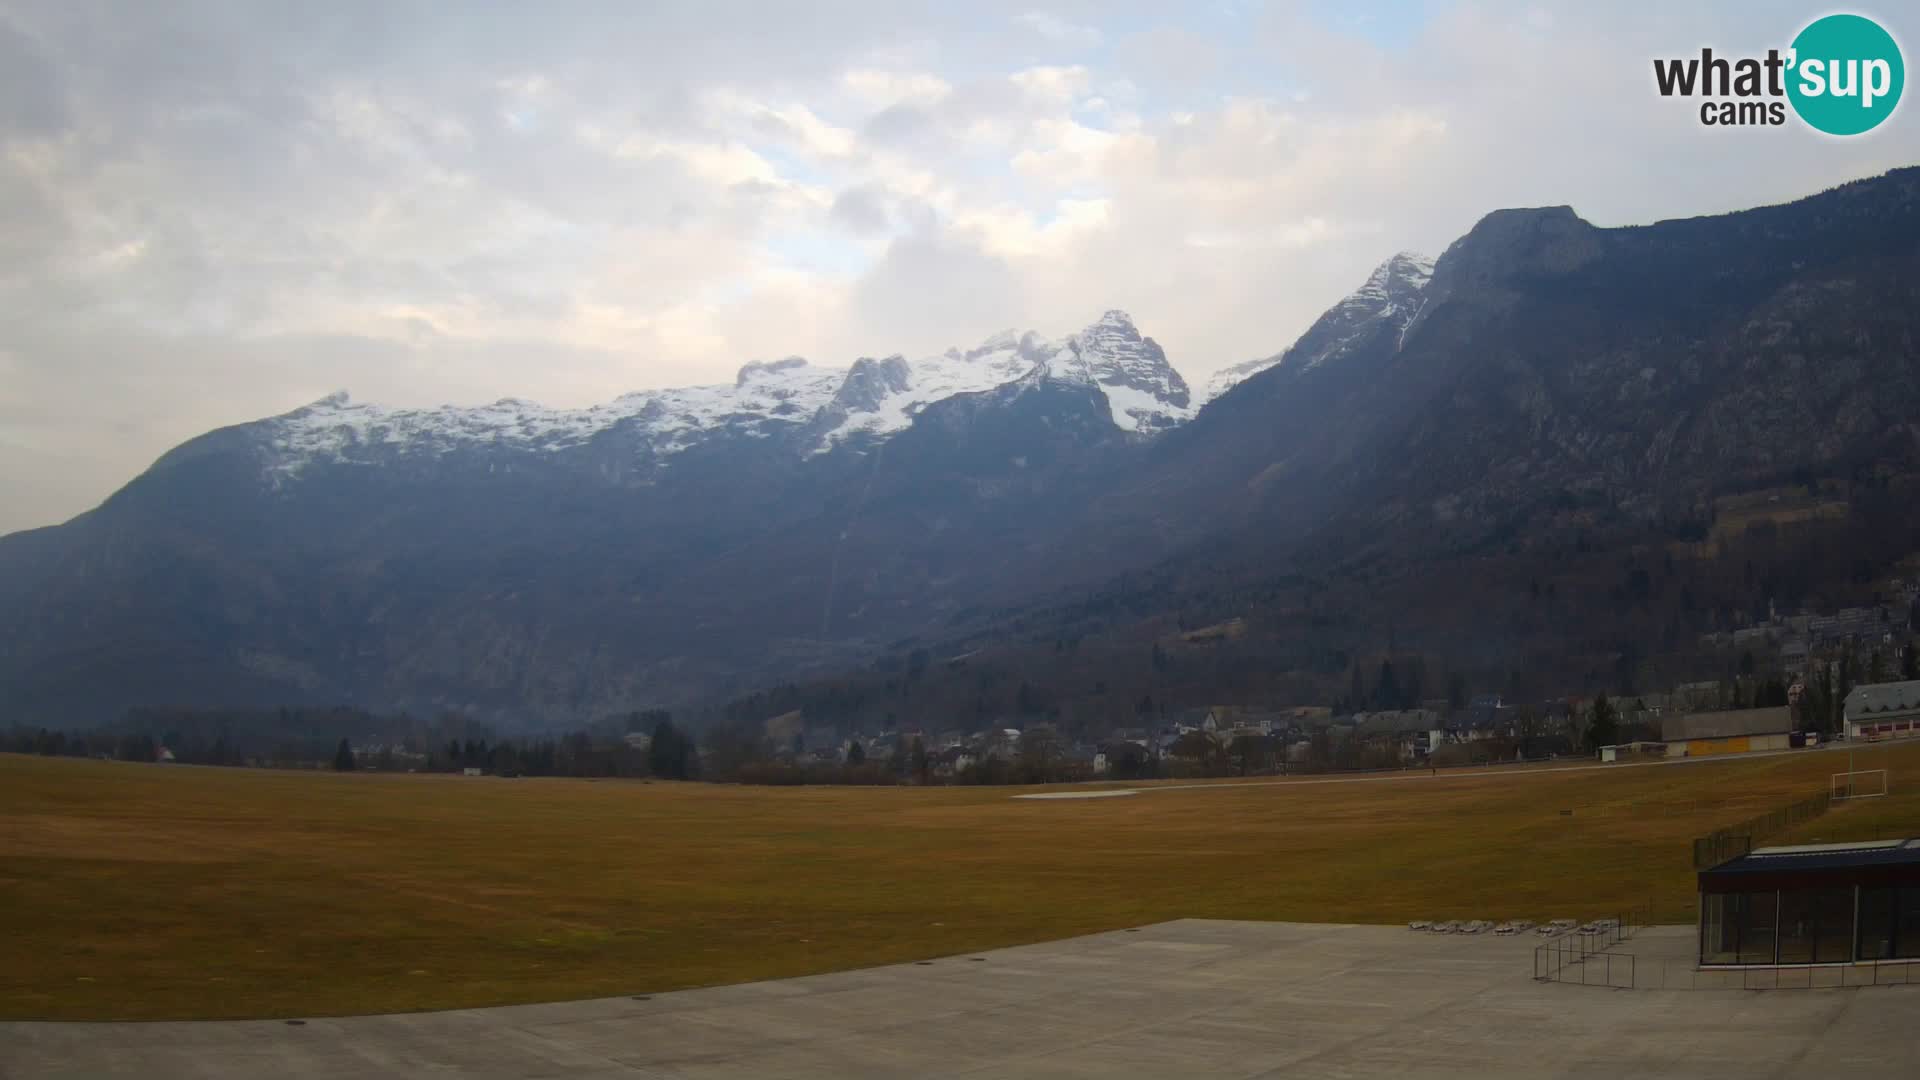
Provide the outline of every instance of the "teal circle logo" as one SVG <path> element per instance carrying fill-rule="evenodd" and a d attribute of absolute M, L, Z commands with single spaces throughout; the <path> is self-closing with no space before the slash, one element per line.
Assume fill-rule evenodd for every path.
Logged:
<path fill-rule="evenodd" d="M 1892 114 L 1900 99 L 1904 84 L 1904 62 L 1897 41 L 1876 22 L 1859 15 L 1837 14 L 1820 18 L 1802 29 L 1794 41 L 1787 95 L 1796 113 L 1811 127 L 1830 135 L 1849 136 L 1871 131 Z"/>

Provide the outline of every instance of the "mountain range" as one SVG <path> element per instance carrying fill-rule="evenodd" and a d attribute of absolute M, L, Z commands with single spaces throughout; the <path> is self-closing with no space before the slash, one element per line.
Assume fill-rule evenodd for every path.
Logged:
<path fill-rule="evenodd" d="M 1085 330 L 1053 342 L 1033 333 L 1001 332 L 975 347 L 910 361 L 899 355 L 859 359 L 846 369 L 819 368 L 798 356 L 746 364 L 731 384 L 638 392 L 592 408 L 564 411 L 510 398 L 482 407 L 393 410 L 353 402 L 344 390 L 283 416 L 241 427 L 258 442 L 263 469 L 285 480 L 315 468 L 434 459 L 464 452 L 562 455 L 617 440 L 625 457 L 617 467 L 637 475 L 668 466 L 677 455 L 711 444 L 744 439 L 771 440 L 796 453 L 821 455 L 844 445 L 866 447 L 906 429 L 926 406 L 962 394 L 982 392 L 1031 376 L 1084 384 L 1105 394 L 1116 429 L 1149 435 L 1189 419 L 1194 413 L 1187 385 L 1154 340 L 1142 337 L 1126 312 L 1110 311 Z"/>
<path fill-rule="evenodd" d="M 1914 312 L 1920 310 L 1920 170 L 1902 170 L 1780 206 L 1630 228 L 1598 229 L 1566 207 L 1494 211 L 1434 260 L 1397 254 L 1283 351 L 1221 371 L 1197 394 L 1121 311 L 1061 340 L 1014 332 L 919 361 L 893 356 L 825 370 L 798 358 L 746 365 L 731 385 L 635 393 L 587 410 L 555 410 L 512 399 L 479 408 L 387 410 L 335 395 L 288 414 L 210 432 L 171 451 L 99 507 L 60 526 L 0 537 L 0 720 L 77 724 L 145 704 L 347 702 L 538 723 L 729 696 L 926 647 L 1031 649 L 1091 634 L 1115 639 L 1171 613 L 1247 614 L 1360 642 L 1383 625 L 1445 643 L 1448 618 L 1469 618 L 1436 568 L 1468 566 L 1500 598 L 1557 558 L 1613 561 L 1719 536 L 1729 499 L 1770 490 L 1832 495 L 1813 520 L 1872 539 L 1873 560 L 1905 555 L 1871 490 L 1902 492 L 1920 454 Z M 1514 611 L 1473 635 L 1477 662 L 1498 664 L 1568 635 Z M 1300 665 L 1301 634 L 1274 633 L 1272 666 Z"/>

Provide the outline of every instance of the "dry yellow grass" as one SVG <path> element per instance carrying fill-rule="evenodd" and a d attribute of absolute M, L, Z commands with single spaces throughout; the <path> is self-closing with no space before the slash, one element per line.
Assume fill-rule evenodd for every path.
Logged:
<path fill-rule="evenodd" d="M 1183 917 L 1389 922 L 1418 917 L 1582 917 L 1649 902 L 1668 920 L 1692 918 L 1691 836 L 1823 788 L 1835 756 L 1802 754 L 1681 766 L 1150 791 L 1134 797 L 1081 801 L 1012 801 L 1008 789 L 762 789 L 697 785 L 297 773 L 0 757 L 0 1017 L 71 1019 L 312 1015 L 471 1006 L 655 991 L 929 957 Z M 1920 767 L 1918 746 L 1873 752 L 1902 779 Z"/>

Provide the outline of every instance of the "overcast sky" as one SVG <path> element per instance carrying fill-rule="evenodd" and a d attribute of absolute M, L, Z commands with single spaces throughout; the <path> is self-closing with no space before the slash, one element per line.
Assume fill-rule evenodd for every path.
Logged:
<path fill-rule="evenodd" d="M 380 404 L 480 403 L 511 395 L 571 407 L 643 388 L 730 380 L 742 362 L 793 354 L 838 367 L 863 354 L 927 354 L 1013 326 L 1060 335 L 1124 307 L 1190 378 L 1282 347 L 1396 250 L 1438 252 L 1491 208 L 1568 203 L 1596 224 L 1633 224 L 1781 201 L 1920 159 L 1914 102 L 1869 137 L 1833 141 L 1800 128 L 1705 131 L 1689 105 L 1654 95 L 1651 58 L 1781 46 L 1824 5 L 1345 3 L 728 3 L 113 2 L 0 0 L 0 532 L 56 522 L 95 504 L 174 444 L 211 428 L 290 410 L 339 388 Z"/>

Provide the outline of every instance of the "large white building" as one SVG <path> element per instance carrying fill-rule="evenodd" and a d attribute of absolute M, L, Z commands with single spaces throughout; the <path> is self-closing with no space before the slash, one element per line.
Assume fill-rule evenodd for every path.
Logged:
<path fill-rule="evenodd" d="M 1920 680 L 1856 686 L 1846 697 L 1843 706 L 1846 738 L 1872 741 L 1920 736 Z"/>

